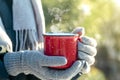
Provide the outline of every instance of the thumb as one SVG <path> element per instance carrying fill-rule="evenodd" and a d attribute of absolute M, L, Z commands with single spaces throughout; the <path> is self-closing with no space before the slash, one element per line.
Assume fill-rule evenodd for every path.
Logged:
<path fill-rule="evenodd" d="M 79 27 L 75 28 L 72 32 L 72 33 L 77 34 L 79 34 L 79 36 L 83 36 L 85 34 L 85 30 L 84 27 Z"/>
<path fill-rule="evenodd" d="M 67 59 L 65 57 L 59 56 L 44 56 L 44 61 L 43 59 L 41 63 L 42 65 L 43 66 L 61 66 L 67 64 Z"/>

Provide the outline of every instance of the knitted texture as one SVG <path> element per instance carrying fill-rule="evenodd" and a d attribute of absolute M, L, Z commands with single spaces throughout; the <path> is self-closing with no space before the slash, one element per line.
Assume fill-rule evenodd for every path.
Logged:
<path fill-rule="evenodd" d="M 42 44 L 39 43 L 43 43 L 43 33 L 45 33 L 45 23 L 43 11 L 42 7 L 41 0 L 13 0 L 13 23 L 14 21 L 13 26 L 14 31 L 15 29 L 16 35 L 16 43 L 15 47 L 16 45 L 15 51 L 22 50 L 26 50 L 26 46 L 29 50 L 29 48 L 33 50 L 43 49 L 41 48 L 43 48 Z M 20 47 L 19 45 L 20 43 Z"/>
<path fill-rule="evenodd" d="M 82 71 L 83 73 L 87 73 L 90 72 L 90 66 L 94 64 L 95 62 L 95 57 L 97 53 L 96 46 L 97 46 L 97 42 L 92 38 L 91 38 L 84 36 L 85 37 L 81 37 L 82 41 L 83 42 L 78 42 L 78 58 L 82 60 L 85 60 L 86 62 L 86 63 Z"/>
<path fill-rule="evenodd" d="M 81 41 L 78 41 L 78 59 L 86 61 L 85 62 L 85 64 L 81 72 L 83 73 L 87 73 L 90 72 L 90 66 L 94 64 L 95 62 L 95 57 L 97 53 L 96 47 L 97 45 L 97 43 L 95 39 L 85 36 L 84 37 L 85 31 L 83 30 L 86 30 L 82 27 L 78 27 L 74 29 L 72 33 L 75 33 L 76 35 L 76 33 L 80 35 Z"/>
<path fill-rule="evenodd" d="M 70 79 L 80 72 L 81 72 L 82 69 L 84 65 L 84 61 L 79 61 L 79 60 L 74 63 L 71 67 L 65 70 L 62 70 L 52 69 L 47 66 L 58 66 L 65 65 L 67 62 L 65 58 L 64 57 L 52 56 L 46 56 L 42 54 L 40 53 L 42 52 L 36 51 L 25 51 L 23 52 L 19 52 L 7 53 L 4 58 L 4 63 L 7 70 L 9 74 L 15 76 L 19 74 L 19 73 L 32 74 L 41 79 L 48 80 L 50 79 L 55 80 L 68 80 Z"/>
<path fill-rule="evenodd" d="M 36 23 L 37 28 L 38 38 L 39 42 L 43 42 L 43 33 L 45 33 L 45 24 L 44 13 L 43 12 L 41 0 L 31 0 L 32 5 L 34 12 L 35 17 L 34 15 L 37 25 Z"/>
<path fill-rule="evenodd" d="M 25 29 L 26 30 L 30 29 L 33 30 L 34 29 L 35 31 L 36 24 L 35 23 L 33 10 L 31 5 L 30 0 L 21 0 L 23 1 L 17 0 L 13 0 L 13 18 L 14 22 L 13 20 L 14 24 L 14 29 L 17 30 L 21 30 Z"/>
<path fill-rule="evenodd" d="M 21 53 L 16 53 L 18 54 L 14 53 L 13 54 L 9 53 L 11 54 L 6 54 L 4 58 L 4 63 L 7 70 L 7 73 L 8 71 L 10 75 L 11 74 L 14 76 L 24 71 L 22 71 L 21 63 L 21 59 L 20 61 L 21 57 Z M 12 70 L 12 71 L 11 72 L 11 70 Z"/>

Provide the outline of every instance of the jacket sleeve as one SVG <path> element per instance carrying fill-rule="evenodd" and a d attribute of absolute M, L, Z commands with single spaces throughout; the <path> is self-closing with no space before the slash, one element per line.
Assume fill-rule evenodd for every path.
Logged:
<path fill-rule="evenodd" d="M 4 66 L 4 64 L 0 59 L 0 80 L 9 80 L 9 76 Z"/>

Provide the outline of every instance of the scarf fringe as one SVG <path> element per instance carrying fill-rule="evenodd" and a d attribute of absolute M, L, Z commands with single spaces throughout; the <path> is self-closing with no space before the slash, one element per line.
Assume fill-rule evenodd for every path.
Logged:
<path fill-rule="evenodd" d="M 37 40 L 36 34 L 34 30 L 16 30 L 16 44 L 15 51 L 19 51 L 28 49 L 29 50 L 42 50 L 43 48 L 43 43 L 38 43 L 38 38 Z"/>
<path fill-rule="evenodd" d="M 13 0 L 13 23 L 14 21 L 13 26 L 14 31 L 15 29 L 16 35 L 16 44 L 15 51 L 24 50 L 28 50 L 26 49 L 33 50 L 39 50 L 43 49 L 43 35 L 41 34 L 45 33 L 45 23 L 44 16 L 42 8 L 41 0 L 21 0 L 23 1 L 17 0 Z"/>

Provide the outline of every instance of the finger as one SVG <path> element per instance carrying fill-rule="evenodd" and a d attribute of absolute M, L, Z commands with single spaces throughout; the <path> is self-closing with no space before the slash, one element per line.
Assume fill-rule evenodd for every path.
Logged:
<path fill-rule="evenodd" d="M 95 60 L 95 58 L 86 54 L 83 52 L 79 51 L 78 54 L 78 58 L 83 60 L 87 61 L 89 65 L 90 65 L 94 64 Z"/>
<path fill-rule="evenodd" d="M 76 61 L 71 67 L 65 70 L 49 70 L 49 71 L 46 76 L 49 76 L 50 79 L 55 80 L 61 79 L 62 80 L 62 79 L 65 80 L 69 80 L 70 79 L 80 72 L 83 67 L 83 63 L 80 61 Z M 50 74 L 51 72 L 52 74 Z M 53 73 L 54 73 L 55 74 L 53 74 Z"/>
<path fill-rule="evenodd" d="M 67 64 L 67 61 L 65 57 L 55 56 L 44 56 L 46 57 L 42 57 L 44 58 L 41 62 L 40 64 L 43 66 L 61 66 Z"/>
<path fill-rule="evenodd" d="M 72 76 L 69 78 L 71 78 L 78 74 L 82 69 L 84 65 L 85 61 L 81 60 L 82 61 L 79 60 L 75 62 L 70 68 L 65 71 L 66 76 L 65 74 L 65 76 L 66 78 L 70 76 Z M 69 73 L 69 74 L 68 75 L 68 73 Z"/>
<path fill-rule="evenodd" d="M 75 28 L 72 32 L 72 33 L 76 34 L 80 34 L 78 35 L 83 36 L 85 33 L 85 31 L 83 27 L 79 27 Z"/>
<path fill-rule="evenodd" d="M 84 52 L 89 55 L 91 56 L 95 56 L 97 53 L 97 52 L 96 48 L 88 45 L 86 45 L 80 42 L 78 42 L 78 50 Z"/>
<path fill-rule="evenodd" d="M 95 39 L 85 36 L 80 38 L 82 39 L 82 43 L 87 44 L 85 45 L 89 45 L 95 47 L 97 46 L 97 43 Z"/>
<path fill-rule="evenodd" d="M 81 71 L 83 74 L 89 73 L 91 69 L 90 64 L 89 66 L 88 62 L 85 62 L 84 66 Z"/>

